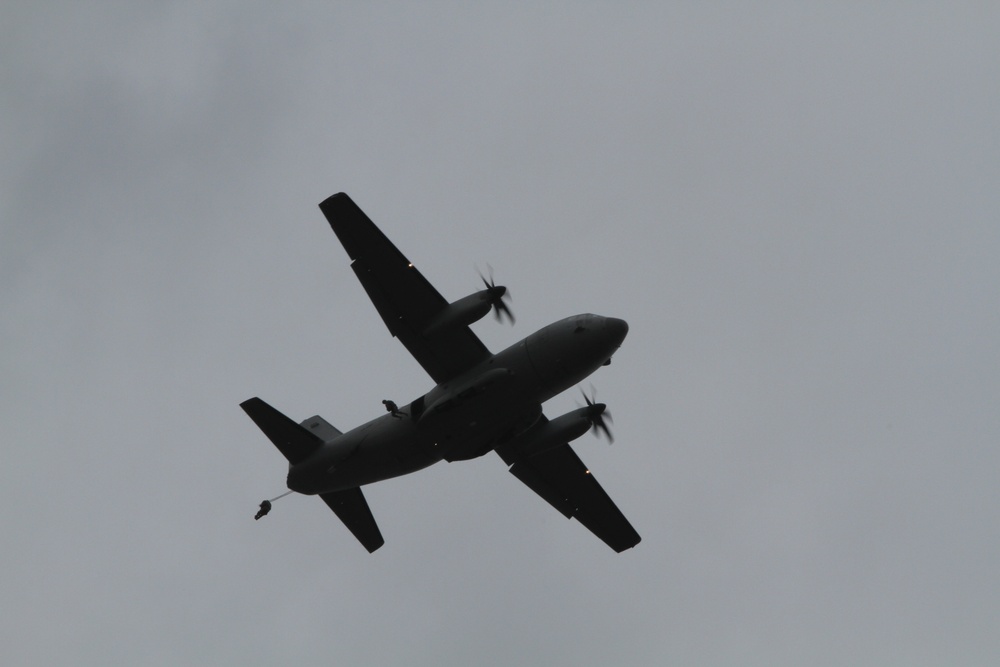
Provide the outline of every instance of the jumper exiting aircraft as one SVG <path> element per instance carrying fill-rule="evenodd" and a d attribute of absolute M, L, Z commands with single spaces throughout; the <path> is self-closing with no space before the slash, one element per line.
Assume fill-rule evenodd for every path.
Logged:
<path fill-rule="evenodd" d="M 385 544 L 360 486 L 418 471 L 444 459 L 450 462 L 477 458 L 495 449 L 513 474 L 568 518 L 574 517 L 618 553 L 635 546 L 642 539 L 568 444 L 592 428 L 610 438 L 604 405 L 584 395 L 586 405 L 549 421 L 542 412 L 542 404 L 607 364 L 626 336 L 629 326 L 621 319 L 585 314 L 568 317 L 545 327 L 499 353 L 493 355 L 468 327 L 494 309 L 496 317 L 514 319 L 505 301 L 506 288 L 482 277 L 486 288 L 449 304 L 346 194 L 339 193 L 319 205 L 351 259 L 353 269 L 388 328 L 438 384 L 426 394 L 401 407 L 389 400 L 383 401 L 387 413 L 344 434 L 317 415 L 298 423 L 255 396 L 240 405 L 289 462 L 288 489 L 302 494 L 319 495 L 370 553 Z M 257 519 L 271 509 L 266 500 Z"/>

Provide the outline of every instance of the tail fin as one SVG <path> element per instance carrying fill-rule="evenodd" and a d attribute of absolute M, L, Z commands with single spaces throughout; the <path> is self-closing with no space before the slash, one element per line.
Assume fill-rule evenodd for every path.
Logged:
<path fill-rule="evenodd" d="M 324 442 L 328 442 L 342 435 L 342 432 L 318 415 L 312 417 L 301 422 L 300 424 L 322 439 Z"/>
<path fill-rule="evenodd" d="M 241 407 L 289 461 L 293 465 L 303 461 L 320 447 L 323 443 L 323 439 L 313 432 L 289 418 L 259 398 L 255 397 L 240 403 Z"/>

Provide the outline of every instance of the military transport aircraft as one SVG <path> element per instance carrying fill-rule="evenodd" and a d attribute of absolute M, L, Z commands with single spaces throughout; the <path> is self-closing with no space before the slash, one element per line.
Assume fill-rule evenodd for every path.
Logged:
<path fill-rule="evenodd" d="M 339 193 L 319 205 L 352 261 L 351 265 L 388 328 L 438 384 L 403 408 L 386 399 L 387 413 L 344 434 L 317 415 L 298 423 L 255 396 L 240 405 L 289 462 L 287 485 L 291 491 L 320 496 L 370 553 L 385 543 L 360 486 L 417 471 L 439 461 L 469 460 L 496 451 L 514 475 L 568 518 L 574 517 L 618 553 L 637 545 L 641 538 L 567 443 L 592 429 L 611 437 L 605 421 L 605 406 L 584 395 L 586 405 L 549 421 L 542 412 L 542 404 L 610 362 L 629 330 L 624 320 L 590 314 L 571 316 L 549 325 L 499 353 L 493 355 L 468 327 L 493 310 L 497 318 L 514 318 L 505 302 L 506 288 L 482 277 L 486 288 L 449 304 L 346 194 Z M 265 500 L 258 518 L 271 507 Z"/>

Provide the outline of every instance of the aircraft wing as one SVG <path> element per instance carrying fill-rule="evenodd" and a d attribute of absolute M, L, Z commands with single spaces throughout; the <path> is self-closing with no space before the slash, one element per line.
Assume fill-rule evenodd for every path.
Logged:
<path fill-rule="evenodd" d="M 509 471 L 568 518 L 574 517 L 618 553 L 637 545 L 642 539 L 569 445 L 564 444 L 535 455 L 513 460 L 510 451 L 501 446 L 497 451 L 511 467 Z"/>
<path fill-rule="evenodd" d="M 332 196 L 319 205 L 352 260 L 352 267 L 392 335 L 398 338 L 436 383 L 442 383 L 460 374 L 489 357 L 490 351 L 467 326 L 455 327 L 428 335 L 424 332 L 437 315 L 449 304 L 346 194 L 340 193 Z"/>
<path fill-rule="evenodd" d="M 353 488 L 319 495 L 370 553 L 375 551 L 384 544 L 384 540 L 376 523 L 365 498 L 360 488 Z"/>

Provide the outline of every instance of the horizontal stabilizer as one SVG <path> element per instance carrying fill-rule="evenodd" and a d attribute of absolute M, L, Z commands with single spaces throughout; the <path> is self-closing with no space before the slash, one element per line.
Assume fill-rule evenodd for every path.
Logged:
<path fill-rule="evenodd" d="M 305 460 L 322 445 L 323 441 L 320 437 L 283 414 L 259 398 L 255 397 L 240 403 L 241 407 L 289 461 L 293 465 Z"/>
<path fill-rule="evenodd" d="M 320 494 L 320 496 L 369 552 L 373 552 L 384 544 L 384 540 L 376 523 L 365 498 L 360 488 L 357 487 L 340 491 Z"/>

